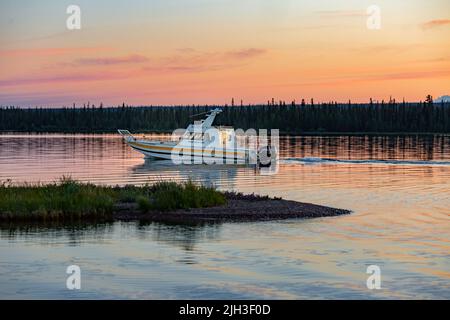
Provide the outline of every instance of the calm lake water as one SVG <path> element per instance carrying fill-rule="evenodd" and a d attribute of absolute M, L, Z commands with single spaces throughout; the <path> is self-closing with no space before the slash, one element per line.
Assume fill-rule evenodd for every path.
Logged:
<path fill-rule="evenodd" d="M 125 145 L 117 135 L 38 135 L 0 134 L 0 180 L 49 182 L 63 175 L 100 184 L 141 184 L 163 179 L 180 180 L 192 179 L 200 182 L 213 184 L 221 189 L 279 196 L 289 199 L 350 209 L 354 212 L 348 216 L 307 220 L 294 220 L 267 222 L 208 224 L 196 226 L 130 222 L 93 225 L 0 226 L 0 298 L 107 298 L 252 299 L 389 298 L 450 299 L 450 136 L 404 137 L 334 136 L 281 137 L 281 162 L 278 175 L 262 176 L 251 167 L 239 166 L 176 166 L 164 161 L 144 161 L 142 156 Z M 73 264 L 80 266 L 82 275 L 82 288 L 78 292 L 66 289 L 66 267 Z M 378 265 L 381 269 L 381 290 L 369 290 L 366 285 L 368 265 Z"/>

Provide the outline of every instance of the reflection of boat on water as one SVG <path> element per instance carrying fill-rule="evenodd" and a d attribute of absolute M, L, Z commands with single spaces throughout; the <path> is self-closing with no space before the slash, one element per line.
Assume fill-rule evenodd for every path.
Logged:
<path fill-rule="evenodd" d="M 217 115 L 223 111 L 217 108 L 206 113 L 206 118 L 200 121 L 196 121 L 188 126 L 179 137 L 179 141 L 161 141 L 135 138 L 128 130 L 117 130 L 124 138 L 125 142 L 135 150 L 143 154 L 147 157 L 170 160 L 177 164 L 227 164 L 260 163 L 262 158 L 271 158 L 276 152 L 276 148 L 267 146 L 262 146 L 258 149 L 255 144 L 248 145 L 243 147 L 239 145 L 239 138 L 234 129 L 230 127 L 214 127 L 213 123 Z"/>
<path fill-rule="evenodd" d="M 233 187 L 233 183 L 236 179 L 239 173 L 239 172 L 250 171 L 254 172 L 254 168 L 243 165 L 191 165 L 175 165 L 169 160 L 162 160 L 156 161 L 153 159 L 145 159 L 144 163 L 135 166 L 131 168 L 133 176 L 143 176 L 147 177 L 152 176 L 156 179 L 160 179 L 160 177 L 170 180 L 179 180 L 184 181 L 188 180 L 199 181 L 206 185 L 219 186 L 226 183 L 227 187 Z"/>

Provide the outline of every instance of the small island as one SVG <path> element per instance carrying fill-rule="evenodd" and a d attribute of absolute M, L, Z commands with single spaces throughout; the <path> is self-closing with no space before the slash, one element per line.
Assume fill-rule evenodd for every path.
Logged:
<path fill-rule="evenodd" d="M 57 182 L 49 184 L 13 184 L 9 181 L 0 183 L 0 222 L 38 222 L 105 221 L 118 221 L 145 220 L 159 222 L 195 222 L 256 221 L 337 216 L 351 213 L 350 211 L 312 204 L 286 200 L 279 198 L 271 198 L 267 196 L 247 195 L 240 193 L 219 191 L 212 187 L 198 185 L 191 181 L 183 182 L 162 181 L 157 183 L 140 186 L 102 186 L 79 182 L 67 177 L 63 177 Z"/>

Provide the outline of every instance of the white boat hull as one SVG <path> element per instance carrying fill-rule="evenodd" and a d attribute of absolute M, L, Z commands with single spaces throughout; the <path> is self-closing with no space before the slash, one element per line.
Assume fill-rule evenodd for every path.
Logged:
<path fill-rule="evenodd" d="M 128 145 L 137 151 L 145 155 L 145 157 L 150 158 L 170 160 L 183 163 L 202 164 L 202 163 L 209 164 L 244 164 L 248 160 L 250 155 L 248 151 L 243 149 L 230 150 L 220 148 L 210 149 L 197 146 L 192 147 L 184 145 L 178 145 L 174 143 L 164 143 L 141 140 L 136 140 L 134 141 L 127 141 Z"/>

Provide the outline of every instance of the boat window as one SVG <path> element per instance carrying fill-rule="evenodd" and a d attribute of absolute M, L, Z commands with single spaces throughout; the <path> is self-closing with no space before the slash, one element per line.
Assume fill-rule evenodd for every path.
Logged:
<path fill-rule="evenodd" d="M 186 132 L 178 138 L 180 139 L 178 140 L 188 140 L 192 139 L 192 135 L 188 132 Z"/>

